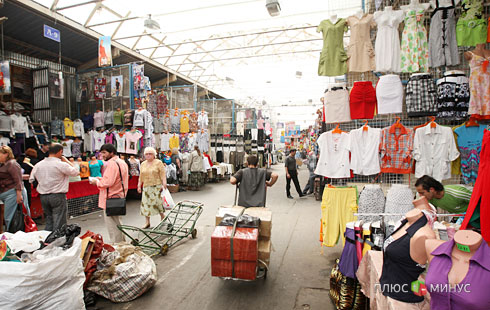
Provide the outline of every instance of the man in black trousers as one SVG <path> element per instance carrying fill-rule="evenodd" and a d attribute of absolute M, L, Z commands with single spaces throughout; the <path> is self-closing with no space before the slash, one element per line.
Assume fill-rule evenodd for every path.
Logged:
<path fill-rule="evenodd" d="M 296 150 L 291 148 L 289 156 L 286 158 L 285 163 L 286 176 L 287 180 L 286 188 L 287 198 L 292 199 L 293 199 L 290 192 L 291 184 L 291 180 L 293 181 L 296 189 L 299 195 L 299 197 L 301 197 L 306 196 L 302 193 L 301 188 L 298 179 L 298 174 L 295 156 L 296 154 Z"/>

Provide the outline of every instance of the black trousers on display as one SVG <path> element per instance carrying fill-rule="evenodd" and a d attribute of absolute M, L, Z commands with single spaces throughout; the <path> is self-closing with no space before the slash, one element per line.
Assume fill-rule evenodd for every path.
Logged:
<path fill-rule="evenodd" d="M 291 185 L 291 180 L 292 180 L 299 195 L 301 196 L 302 194 L 301 188 L 299 182 L 297 172 L 297 170 L 288 170 L 288 172 L 290 176 L 288 179 L 286 175 L 287 182 L 286 185 L 286 190 L 287 196 L 290 196 L 291 195 L 290 191 Z"/>

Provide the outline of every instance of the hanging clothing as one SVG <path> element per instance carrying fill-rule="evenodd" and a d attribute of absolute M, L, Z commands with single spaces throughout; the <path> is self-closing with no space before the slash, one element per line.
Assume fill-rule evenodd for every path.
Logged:
<path fill-rule="evenodd" d="M 487 40 L 487 30 L 486 20 L 483 14 L 483 0 L 462 0 L 461 3 L 462 12 L 456 26 L 456 33 L 458 46 L 475 46 L 478 44 L 484 44 Z"/>
<path fill-rule="evenodd" d="M 470 51 L 472 57 L 469 63 L 471 72 L 470 77 L 470 88 L 471 92 L 470 99 L 469 114 L 476 114 L 488 117 L 490 117 L 490 69 L 488 65 L 490 58 L 486 58 L 478 55 Z"/>
<path fill-rule="evenodd" d="M 447 7 L 439 7 L 439 0 L 436 0 L 436 7 L 431 16 L 429 39 L 429 64 L 431 67 L 450 66 L 456 66 L 460 62 L 456 37 L 455 5 L 454 0 L 451 0 L 451 6 Z"/>
<path fill-rule="evenodd" d="M 417 231 L 428 223 L 426 216 L 422 216 L 406 229 L 406 233 L 395 240 L 391 235 L 384 243 L 383 267 L 381 276 L 379 282 L 384 289 L 382 294 L 397 300 L 409 303 L 416 303 L 424 301 L 424 297 L 415 295 L 410 288 L 411 283 L 417 280 L 421 273 L 425 271 L 425 266 L 422 266 L 412 259 L 410 253 L 410 241 Z M 401 288 L 402 286 L 408 287 L 407 291 L 393 289 L 389 289 L 397 286 Z M 394 233 L 401 229 L 408 221 L 404 219 L 401 225 Z"/>
<path fill-rule="evenodd" d="M 189 117 L 189 131 L 194 133 L 198 131 L 199 130 L 198 121 L 198 117 L 197 113 L 193 112 Z"/>
<path fill-rule="evenodd" d="M 104 113 L 104 124 L 106 125 L 110 125 L 114 124 L 114 112 L 112 111 L 108 111 Z"/>
<path fill-rule="evenodd" d="M 372 175 L 380 173 L 379 154 L 379 147 L 381 136 L 381 129 L 377 128 L 372 128 L 368 126 L 368 130 L 366 132 L 363 127 L 350 131 L 350 144 L 349 149 L 351 153 L 350 168 L 355 174 L 364 175 Z"/>
<path fill-rule="evenodd" d="M 125 153 L 126 147 L 125 143 L 126 141 L 125 134 L 123 133 L 118 133 L 115 135 L 117 151 L 119 153 Z"/>
<path fill-rule="evenodd" d="M 171 130 L 171 119 L 169 115 L 165 115 L 163 119 L 163 127 L 162 132 L 170 132 Z"/>
<path fill-rule="evenodd" d="M 208 114 L 207 112 L 200 112 L 198 116 L 198 127 L 201 129 L 207 129 L 209 123 Z"/>
<path fill-rule="evenodd" d="M 344 237 L 346 242 L 341 255 L 338 265 L 338 267 L 342 275 L 355 279 L 356 277 L 355 273 L 356 273 L 358 268 L 359 262 L 357 258 L 356 251 L 354 230 L 350 228 L 346 227 L 344 234 Z"/>
<path fill-rule="evenodd" d="M 350 144 L 350 137 L 348 133 L 343 132 L 339 134 L 334 134 L 332 130 L 322 134 L 321 134 L 317 141 L 320 151 L 319 161 L 315 170 L 315 174 L 331 178 L 350 178 L 349 150 Z"/>
<path fill-rule="evenodd" d="M 430 74 L 418 74 L 411 76 L 408 82 L 406 90 L 406 103 L 407 113 L 409 117 L 415 117 L 435 115 L 437 114 L 437 100 L 436 87 L 433 79 Z"/>
<path fill-rule="evenodd" d="M 125 133 L 126 150 L 125 153 L 130 154 L 137 154 L 139 150 L 139 144 L 138 142 L 143 135 L 138 131 L 130 131 Z"/>
<path fill-rule="evenodd" d="M 105 144 L 105 140 L 106 134 L 105 132 L 100 132 L 94 131 L 93 134 L 93 150 L 95 151 L 99 151 L 103 144 Z"/>
<path fill-rule="evenodd" d="M 100 111 L 94 114 L 94 126 L 95 128 L 99 128 L 104 126 L 104 112 Z"/>
<path fill-rule="evenodd" d="M 73 157 L 76 159 L 80 157 L 81 157 L 82 153 L 82 141 L 78 142 L 73 142 L 71 146 L 72 156 Z"/>
<path fill-rule="evenodd" d="M 413 145 L 413 156 L 416 161 L 415 172 L 415 176 L 419 178 L 425 175 L 431 176 L 437 180 L 440 181 L 451 178 L 451 162 L 457 159 L 460 154 L 456 146 L 452 130 L 450 127 L 446 127 L 436 124 L 436 128 L 431 128 L 432 123 L 416 130 Z"/>
<path fill-rule="evenodd" d="M 134 111 L 134 113 L 133 126 L 138 127 L 144 127 L 145 125 L 145 119 L 146 113 L 147 111 L 143 109 L 138 109 Z"/>
<path fill-rule="evenodd" d="M 76 137 L 82 137 L 84 133 L 84 126 L 83 122 L 79 119 L 76 119 L 73 124 L 73 129 L 75 138 Z"/>
<path fill-rule="evenodd" d="M 198 146 L 202 153 L 203 152 L 208 152 L 209 150 L 209 135 L 207 131 L 203 131 L 205 132 L 200 132 L 198 136 L 197 141 Z"/>
<path fill-rule="evenodd" d="M 355 81 L 350 94 L 350 98 L 349 102 L 350 108 L 350 119 L 373 119 L 377 102 L 376 99 L 376 92 L 372 85 L 372 82 L 368 81 Z"/>
<path fill-rule="evenodd" d="M 431 309 L 436 310 L 464 310 L 468 309 L 477 310 L 485 310 L 490 309 L 490 300 L 488 297 L 488 288 L 490 285 L 490 247 L 483 241 L 468 262 L 469 268 L 463 280 L 458 285 L 461 287 L 465 286 L 467 289 L 442 290 L 434 288 L 443 288 L 450 285 L 448 281 L 448 275 L 453 265 L 452 256 L 453 249 L 456 245 L 453 239 L 438 246 L 431 254 L 434 256 L 430 263 L 425 280 L 427 290 L 430 294 L 431 298 Z"/>
<path fill-rule="evenodd" d="M 357 212 L 357 192 L 356 188 L 349 187 L 345 188 L 333 188 L 325 187 L 323 194 L 321 207 L 322 211 L 322 221 L 323 241 L 323 245 L 329 247 L 335 246 L 338 241 L 340 235 L 341 235 L 343 244 L 345 244 L 345 239 L 341 232 L 344 231 L 347 223 L 356 220 L 353 214 Z"/>
<path fill-rule="evenodd" d="M 383 11 L 376 11 L 373 16 L 378 28 L 376 38 L 375 47 L 376 71 L 381 72 L 400 72 L 400 43 L 398 27 L 404 18 L 404 12 L 400 10 L 387 10 Z"/>
<path fill-rule="evenodd" d="M 484 133 L 486 126 L 482 125 L 477 126 L 472 126 L 468 127 L 464 126 L 459 127 L 453 131 L 458 135 L 458 148 L 460 152 L 461 162 L 461 171 L 464 184 L 475 183 L 477 178 L 480 159 L 480 154 Z"/>
<path fill-rule="evenodd" d="M 166 133 L 162 133 L 160 137 L 160 147 L 161 151 L 170 151 L 170 139 L 172 135 L 173 134 Z"/>
<path fill-rule="evenodd" d="M 330 123 L 347 122 L 351 121 L 350 113 L 349 98 L 349 93 L 346 87 L 333 87 L 326 91 L 324 96 L 325 118 L 325 123 Z"/>
<path fill-rule="evenodd" d="M 347 63 L 349 72 L 366 72 L 375 70 L 375 55 L 370 36 L 370 29 L 376 25 L 373 19 L 373 14 L 366 14 L 360 19 L 356 16 L 351 16 L 347 18 L 347 22 L 350 27 L 351 34 L 350 35 L 350 41 L 347 50 L 348 61 Z"/>
<path fill-rule="evenodd" d="M 460 229 L 462 230 L 466 229 L 469 225 L 477 228 L 481 228 L 481 233 L 486 242 L 490 242 L 490 209 L 489 205 L 490 201 L 490 192 L 488 189 L 490 185 L 490 131 L 485 130 L 480 155 L 480 164 L 476 181 L 468 208 L 463 222 Z"/>
<path fill-rule="evenodd" d="M 180 146 L 179 135 L 173 134 L 169 139 L 169 149 L 177 148 L 177 150 Z"/>
<path fill-rule="evenodd" d="M 117 126 L 122 126 L 124 123 L 124 116 L 125 112 L 122 110 L 118 110 L 120 111 L 114 111 L 113 114 L 113 124 Z"/>
<path fill-rule="evenodd" d="M 457 120 L 467 119 L 470 99 L 470 92 L 469 79 L 462 73 L 445 72 L 443 78 L 437 80 L 437 118 L 449 118 Z"/>
<path fill-rule="evenodd" d="M 51 136 L 51 137 L 55 136 L 64 138 L 65 137 L 65 133 L 64 131 L 65 129 L 63 121 L 59 120 L 60 119 L 56 119 L 51 122 L 50 130 Z M 14 116 L 14 114 L 10 117 Z"/>
<path fill-rule="evenodd" d="M 73 127 L 74 126 L 74 122 L 68 118 L 65 118 L 63 121 L 65 136 L 74 137 L 75 135 Z"/>
<path fill-rule="evenodd" d="M 388 191 L 386 197 L 385 212 L 388 213 L 404 214 L 413 209 L 414 208 L 413 203 L 414 195 L 411 189 L 407 185 L 403 184 L 393 184 Z M 385 224 L 389 221 L 396 222 L 402 218 L 402 215 L 398 215 L 394 216 L 385 216 Z"/>
<path fill-rule="evenodd" d="M 403 101 L 403 88 L 399 75 L 387 75 L 381 76 L 376 86 L 377 110 L 377 114 L 391 114 L 402 113 Z"/>
<path fill-rule="evenodd" d="M 66 158 L 72 157 L 72 152 L 71 148 L 73 141 L 74 140 L 65 140 L 61 142 L 61 144 L 63 147 L 63 156 L 68 157 Z"/>
<path fill-rule="evenodd" d="M 176 111 L 173 115 L 170 116 L 171 126 L 171 130 L 169 130 L 173 133 L 179 133 L 180 131 L 180 113 Z"/>
<path fill-rule="evenodd" d="M 94 116 L 91 114 L 87 114 L 89 115 L 85 115 L 82 117 L 82 121 L 84 126 L 84 130 L 87 131 L 93 128 L 94 126 Z"/>
<path fill-rule="evenodd" d="M 318 71 L 318 76 L 337 76 L 344 75 L 347 71 L 347 55 L 344 49 L 343 42 L 344 33 L 348 31 L 347 22 L 344 18 L 339 18 L 334 24 L 329 20 L 323 20 L 317 28 L 317 33 L 322 32 L 323 38 L 323 48 L 320 57 Z"/>
<path fill-rule="evenodd" d="M 427 32 L 423 22 L 423 18 L 425 11 L 423 7 L 415 9 L 411 9 L 406 13 L 405 20 L 405 27 L 402 34 L 401 51 L 401 71 L 410 73 L 417 72 L 428 72 L 428 60 L 429 56 L 428 51 Z"/>
<path fill-rule="evenodd" d="M 189 118 L 187 116 L 183 116 L 180 121 L 180 133 L 188 133 L 189 131 Z"/>
<path fill-rule="evenodd" d="M 413 129 L 405 127 L 397 128 L 393 125 L 382 129 L 380 146 L 381 168 L 381 172 L 386 173 L 390 173 L 411 174 L 411 165 L 413 145 L 413 138 L 414 134 Z"/>
<path fill-rule="evenodd" d="M 359 196 L 359 208 L 358 210 L 359 214 L 366 213 L 385 213 L 385 197 L 380 185 L 376 184 L 370 184 L 365 186 L 364 187 Z M 380 216 L 359 215 L 358 219 L 365 222 L 377 221 L 380 220 Z"/>

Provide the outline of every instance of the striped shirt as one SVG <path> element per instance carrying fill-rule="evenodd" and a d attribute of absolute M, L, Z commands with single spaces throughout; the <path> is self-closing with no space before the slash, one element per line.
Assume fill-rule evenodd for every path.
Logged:
<path fill-rule="evenodd" d="M 471 198 L 473 188 L 462 185 L 444 185 L 444 194 L 443 198 L 439 199 L 433 199 L 428 201 L 436 207 L 443 209 L 452 213 L 466 212 L 469 203 Z"/>

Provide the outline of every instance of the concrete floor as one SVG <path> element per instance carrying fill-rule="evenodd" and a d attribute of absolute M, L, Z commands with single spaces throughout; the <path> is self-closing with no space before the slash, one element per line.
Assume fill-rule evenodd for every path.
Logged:
<path fill-rule="evenodd" d="M 316 201 L 312 195 L 301 199 L 293 190 L 294 200 L 286 199 L 284 169 L 281 164 L 272 168 L 279 176 L 278 182 L 268 190 L 267 205 L 273 212 L 272 242 L 273 246 L 270 268 L 267 278 L 252 282 L 234 281 L 211 277 L 210 268 L 210 237 L 214 228 L 215 216 L 218 207 L 233 204 L 235 188 L 227 182 L 206 185 L 200 192 L 183 192 L 172 195 L 175 201 L 192 200 L 204 203 L 204 211 L 197 223 L 198 237 L 193 239 L 184 240 L 169 249 L 168 255 L 155 257 L 158 273 L 158 282 L 153 288 L 137 299 L 129 303 L 115 304 L 102 298 L 98 298 L 97 309 L 183 309 L 215 310 L 228 309 L 334 309 L 328 294 L 329 276 L 334 260 L 340 256 L 342 248 L 338 245 L 333 248 L 323 248 L 323 254 L 319 239 L 319 226 L 321 214 L 320 202 Z M 82 232 L 89 230 L 102 234 L 104 238 L 108 239 L 101 212 L 69 221 L 81 224 Z M 128 215 L 122 220 L 126 224 L 140 226 L 144 225 L 144 218 L 139 215 L 139 201 L 133 199 L 128 202 Z M 304 187 L 309 173 L 303 168 L 300 172 L 300 185 Z M 158 224 L 159 216 L 152 218 L 152 225 Z"/>

